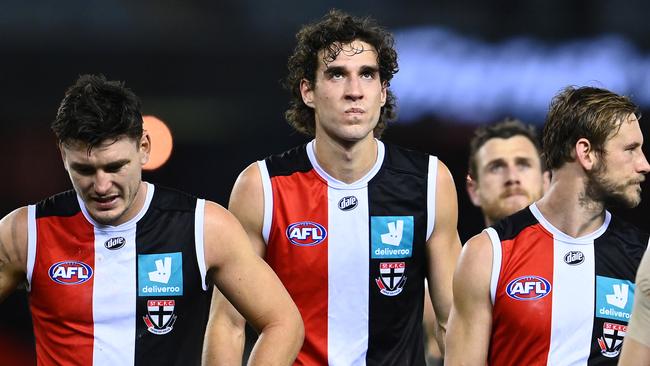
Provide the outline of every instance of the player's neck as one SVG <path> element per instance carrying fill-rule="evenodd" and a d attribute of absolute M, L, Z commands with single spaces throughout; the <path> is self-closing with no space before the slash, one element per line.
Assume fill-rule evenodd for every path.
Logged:
<path fill-rule="evenodd" d="M 537 202 L 537 206 L 544 217 L 555 227 L 571 237 L 577 238 L 591 233 L 597 230 L 603 224 L 605 216 L 605 210 L 603 202 L 597 202 L 587 197 L 585 193 L 585 185 L 584 180 L 577 177 L 570 172 L 566 172 L 561 169 L 553 173 L 553 177 L 549 189 L 540 201 Z"/>
<path fill-rule="evenodd" d="M 369 137 L 352 143 L 334 140 L 329 138 L 316 136 L 314 146 L 314 152 L 320 166 L 330 175 L 338 180 L 349 184 L 357 181 L 366 175 L 372 168 L 376 162 L 378 149 L 376 140 L 370 135 Z"/>

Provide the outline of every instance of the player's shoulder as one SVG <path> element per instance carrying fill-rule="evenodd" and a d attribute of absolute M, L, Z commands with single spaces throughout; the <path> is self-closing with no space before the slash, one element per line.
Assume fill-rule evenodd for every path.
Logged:
<path fill-rule="evenodd" d="M 68 217 L 76 215 L 80 210 L 79 202 L 75 190 L 68 190 L 48 197 L 40 201 L 35 204 L 36 210 L 36 218 L 53 216 Z"/>
<path fill-rule="evenodd" d="M 26 253 L 28 232 L 28 206 L 24 206 L 14 210 L 2 218 L 0 220 L 0 252 L 5 253 Z"/>
<path fill-rule="evenodd" d="M 608 227 L 608 231 L 614 234 L 622 237 L 629 241 L 638 242 L 642 242 L 647 245 L 648 240 L 650 237 L 649 233 L 641 229 L 635 225 L 615 215 L 611 215 L 610 223 Z"/>
<path fill-rule="evenodd" d="M 531 208 L 527 207 L 494 223 L 491 227 L 496 233 L 501 240 L 509 240 L 516 237 L 526 228 L 539 223 L 537 219 L 529 209 Z"/>
<path fill-rule="evenodd" d="M 462 249 L 454 277 L 454 282 L 458 285 L 465 289 L 473 289 L 472 291 L 484 292 L 485 288 L 489 285 L 489 279 L 491 274 L 493 251 L 491 240 L 486 230 L 485 230 L 471 238 L 466 242 Z"/>
<path fill-rule="evenodd" d="M 629 256 L 637 260 L 640 260 L 647 248 L 650 238 L 650 234 L 631 223 L 615 215 L 611 215 L 611 219 L 608 228 L 604 235 L 604 239 L 611 242 L 617 243 L 622 246 Z"/>
<path fill-rule="evenodd" d="M 417 176 L 423 176 L 427 175 L 429 168 L 429 164 L 431 160 L 432 156 L 427 153 L 407 148 L 394 144 L 382 141 L 385 155 L 383 165 L 384 169 L 410 174 Z"/>
<path fill-rule="evenodd" d="M 312 169 L 313 167 L 311 163 L 307 152 L 308 144 L 302 144 L 281 153 L 270 155 L 263 160 L 270 176 L 287 176 L 297 172 L 306 172 Z"/>
<path fill-rule="evenodd" d="M 197 197 L 187 192 L 178 189 L 156 184 L 154 189 L 154 193 L 151 202 L 151 208 L 156 210 L 171 211 L 193 211 L 196 207 Z"/>

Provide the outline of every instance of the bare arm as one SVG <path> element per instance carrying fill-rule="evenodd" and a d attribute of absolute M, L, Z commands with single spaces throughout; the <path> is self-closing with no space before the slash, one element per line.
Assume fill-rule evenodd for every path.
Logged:
<path fill-rule="evenodd" d="M 240 230 L 237 240 L 231 240 L 231 250 L 241 251 L 244 258 L 238 257 L 241 262 L 232 259 L 226 264 L 219 267 L 218 273 L 224 273 L 225 282 L 216 281 L 221 292 L 215 290 L 204 348 L 204 364 L 241 365 L 244 340 L 244 321 L 240 312 L 260 334 L 249 360 L 250 365 L 290 365 L 294 360 L 302 344 L 304 331 L 301 317 L 295 305 L 275 274 L 260 257 L 264 255 L 265 247 L 261 232 L 263 212 L 263 195 L 259 171 L 256 164 L 251 164 L 240 176 L 234 186 L 229 207 L 234 216 L 227 214 L 234 220 L 239 219 L 244 229 L 237 222 L 235 226 Z"/>
<path fill-rule="evenodd" d="M 0 303 L 16 289 L 19 284 L 26 279 L 27 243 L 27 208 L 23 207 L 12 212 L 5 217 L 0 222 Z"/>
<path fill-rule="evenodd" d="M 437 320 L 432 306 L 431 297 L 425 295 L 424 302 L 423 322 L 425 334 L 425 355 L 428 361 L 429 358 L 437 359 L 441 357 L 440 347 L 435 336 L 440 333 L 437 329 Z M 429 294 L 428 285 L 425 285 L 425 293 Z"/>
<path fill-rule="evenodd" d="M 650 347 L 643 344 L 630 337 L 626 337 L 624 341 L 620 359 L 618 365 L 621 366 L 646 366 L 650 365 Z"/>
<path fill-rule="evenodd" d="M 491 331 L 492 307 L 490 296 L 490 283 L 492 256 L 492 249 L 490 240 L 487 233 L 483 232 L 469 240 L 463 248 L 454 277 L 453 284 L 454 299 L 449 321 L 449 327 L 446 340 L 447 344 L 447 351 L 445 359 L 445 365 L 485 365 L 487 361 L 488 350 Z"/>
<path fill-rule="evenodd" d="M 437 325 L 435 334 L 437 342 L 442 355 L 445 349 L 444 341 L 449 313 L 452 301 L 452 279 L 455 266 L 461 249 L 461 245 L 457 230 L 457 223 L 458 215 L 456 190 L 449 170 L 442 162 L 438 162 L 438 173 L 436 179 L 436 202 L 435 223 L 434 230 L 427 243 L 427 249 L 429 265 L 428 282 L 429 293 L 433 304 Z"/>
<path fill-rule="evenodd" d="M 635 281 L 636 285 L 632 315 L 630 319 L 620 358 L 618 365 L 626 366 L 637 365 L 650 365 L 650 251 L 646 251 L 640 264 L 637 273 Z"/>

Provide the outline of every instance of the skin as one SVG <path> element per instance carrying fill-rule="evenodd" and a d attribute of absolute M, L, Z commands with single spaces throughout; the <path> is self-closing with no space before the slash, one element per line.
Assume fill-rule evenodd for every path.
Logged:
<path fill-rule="evenodd" d="M 500 138 L 493 138 L 489 140 L 476 152 L 477 174 L 477 180 L 468 177 L 467 184 L 467 192 L 473 204 L 482 210 L 487 227 L 502 219 L 526 207 L 541 197 L 544 190 L 544 181 L 539 154 L 533 143 L 525 136 L 518 135 L 506 139 Z"/>
<path fill-rule="evenodd" d="M 246 233 L 235 217 L 222 207 L 208 200 L 205 207 L 204 244 L 206 266 L 209 278 L 261 334 L 250 364 L 261 365 L 290 365 L 302 344 L 303 324 L 298 311 L 274 272 L 251 249 Z M 76 142 L 61 145 L 61 156 L 74 188 L 93 220 L 104 225 L 119 225 L 134 217 L 143 207 L 147 186 L 141 179 L 141 167 L 147 162 L 151 144 L 146 132 L 139 141 L 124 137 L 102 144 L 90 150 L 84 143 Z M 0 301 L 13 291 L 26 277 L 27 235 L 27 207 L 21 207 L 0 220 Z"/>
<path fill-rule="evenodd" d="M 548 188 L 549 178 L 548 174 L 542 172 L 541 161 L 536 147 L 528 138 L 522 135 L 517 135 L 509 138 L 492 138 L 485 142 L 478 150 L 475 155 L 477 167 L 477 180 L 467 176 L 467 192 L 473 204 L 481 208 L 486 226 L 490 226 L 496 222 L 528 206 L 542 196 L 544 190 Z M 425 299 L 424 322 L 427 334 L 433 339 L 435 318 L 429 299 Z M 439 357 L 440 352 L 435 342 L 429 341 L 428 346 L 428 354 L 432 357 Z"/>
<path fill-rule="evenodd" d="M 95 147 L 88 153 L 86 144 L 76 141 L 60 145 L 61 157 L 74 189 L 81 198 L 90 216 L 97 222 L 103 225 L 116 226 L 126 222 L 135 216 L 144 203 L 146 192 L 146 184 L 141 181 L 142 166 L 149 160 L 150 143 L 148 135 L 144 135 L 139 144 L 127 138 L 122 138 L 116 141 L 107 142 Z"/>
<path fill-rule="evenodd" d="M 650 365 L 650 348 L 648 336 L 648 309 L 650 309 L 650 275 L 649 271 L 650 259 L 650 253 L 646 252 L 641 260 L 635 281 L 636 286 L 635 290 L 634 303 L 632 311 L 632 316 L 629 322 L 628 331 L 625 338 L 618 365 L 623 366 L 637 366 Z"/>
<path fill-rule="evenodd" d="M 640 183 L 650 167 L 642 150 L 643 138 L 637 119 L 631 114 L 622 124 L 620 130 L 608 139 L 604 146 L 606 154 L 598 155 L 588 139 L 582 138 L 576 141 L 574 151 L 576 158 L 553 171 L 550 187 L 542 199 L 537 202 L 537 206 L 547 220 L 554 226 L 566 234 L 576 238 L 589 234 L 601 226 L 605 217 L 605 202 L 601 196 L 593 197 L 587 194 L 587 186 L 594 183 L 594 172 L 603 169 L 599 174 L 601 180 L 609 182 L 626 182 L 615 186 L 607 193 L 607 197 L 621 197 L 623 201 L 631 203 L 640 202 Z M 491 333 L 492 307 L 489 290 L 492 262 L 492 247 L 487 233 L 483 232 L 469 240 L 462 251 L 454 278 L 454 299 L 447 339 L 448 350 L 445 360 L 445 365 L 486 365 Z"/>
<path fill-rule="evenodd" d="M 645 366 L 650 365 L 650 347 L 643 344 L 630 337 L 626 337 L 623 346 L 618 364 L 620 366 Z"/>
<path fill-rule="evenodd" d="M 375 50 L 365 42 L 354 41 L 351 45 L 343 45 L 343 52 L 331 63 L 326 64 L 322 61 L 323 52 L 319 53 L 321 62 L 316 72 L 316 80 L 313 86 L 305 79 L 301 85 L 302 100 L 315 111 L 315 151 L 319 164 L 332 176 L 340 181 L 351 183 L 363 177 L 377 161 L 377 145 L 372 133 L 379 119 L 380 111 L 386 100 L 386 84 L 380 80 Z M 460 242 L 457 231 L 457 200 L 454 183 L 447 167 L 439 161 L 436 198 L 436 228 L 427 243 L 427 253 L 430 271 L 428 275 L 429 291 L 437 317 L 438 339 L 440 346 L 444 351 L 444 335 L 451 302 L 451 281 L 455 263 L 460 251 Z M 258 166 L 254 162 L 241 173 L 234 185 L 228 208 L 242 223 L 256 252 L 262 257 L 265 253 L 266 245 L 262 236 L 263 214 L 263 191 L 261 177 Z M 240 365 L 243 351 L 244 320 L 219 294 L 215 292 L 213 321 L 219 323 L 210 329 L 215 330 L 210 336 L 211 350 L 221 365 Z"/>

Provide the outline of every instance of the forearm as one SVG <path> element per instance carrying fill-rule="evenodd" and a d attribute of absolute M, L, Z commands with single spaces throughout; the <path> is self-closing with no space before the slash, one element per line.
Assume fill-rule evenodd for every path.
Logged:
<path fill-rule="evenodd" d="M 462 322 L 465 324 L 460 324 L 455 322 L 447 333 L 446 342 L 445 365 L 455 366 L 456 365 L 469 365 L 484 366 L 487 361 L 487 341 L 483 335 L 483 332 L 478 332 L 472 329 L 472 324 L 469 322 Z"/>
<path fill-rule="evenodd" d="M 232 324 L 230 325 L 209 326 L 206 335 L 203 352 L 203 360 L 202 364 L 206 366 L 241 366 L 242 363 L 245 339 L 244 325 L 240 326 Z"/>
<path fill-rule="evenodd" d="M 295 322 L 289 323 L 285 322 L 284 324 L 269 325 L 263 329 L 254 347 L 249 360 L 248 366 L 285 365 L 292 365 L 303 343 L 304 331 L 303 326 L 301 322 Z"/>
<path fill-rule="evenodd" d="M 446 334 L 446 323 L 445 325 L 441 324 L 438 323 L 436 327 L 435 334 L 435 339 L 441 354 L 444 358 L 446 346 L 445 342 Z"/>

